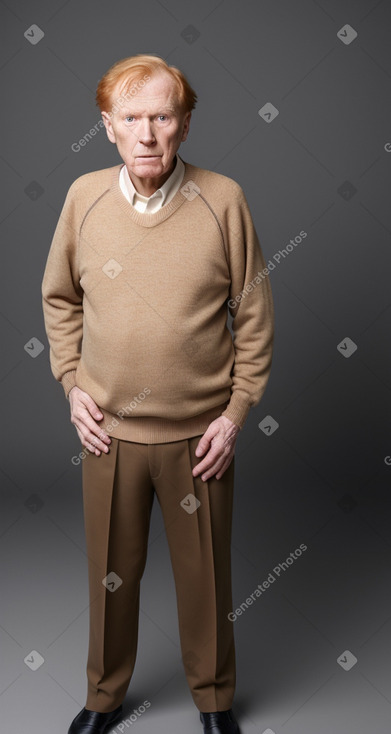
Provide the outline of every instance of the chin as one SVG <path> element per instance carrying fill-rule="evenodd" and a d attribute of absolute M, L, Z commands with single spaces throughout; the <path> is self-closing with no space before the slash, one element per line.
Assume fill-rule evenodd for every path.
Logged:
<path fill-rule="evenodd" d="M 141 164 L 135 166 L 133 170 L 134 170 L 135 174 L 141 177 L 153 177 L 164 173 L 164 167 L 160 164 L 150 165 L 152 164 Z"/>

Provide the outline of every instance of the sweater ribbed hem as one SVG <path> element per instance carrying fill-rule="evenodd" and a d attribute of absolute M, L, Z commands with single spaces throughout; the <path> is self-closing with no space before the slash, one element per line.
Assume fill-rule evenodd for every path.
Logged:
<path fill-rule="evenodd" d="M 176 420 L 160 418 L 150 416 L 144 417 L 125 417 L 121 419 L 115 414 L 101 408 L 100 410 L 104 417 L 99 423 L 100 427 L 104 429 L 107 434 L 118 439 L 147 444 L 172 442 L 203 434 L 211 422 L 220 416 L 228 403 L 226 402 L 199 415 L 183 420 Z"/>

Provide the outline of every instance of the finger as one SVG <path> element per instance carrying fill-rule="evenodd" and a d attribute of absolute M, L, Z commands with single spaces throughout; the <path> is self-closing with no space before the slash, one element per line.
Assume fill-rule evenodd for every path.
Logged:
<path fill-rule="evenodd" d="M 107 444 L 111 442 L 110 438 L 103 428 L 96 423 L 88 412 L 84 411 L 80 414 L 77 410 L 72 415 L 72 420 L 83 434 L 86 438 L 91 434 L 97 437 L 101 442 L 105 442 Z"/>
<path fill-rule="evenodd" d="M 94 453 L 98 456 L 100 456 L 102 452 L 106 454 L 110 451 L 108 446 L 104 444 L 103 447 L 99 448 L 97 444 L 98 444 L 98 440 L 95 436 L 95 438 L 91 438 L 91 440 L 85 439 L 83 444 L 90 452 Z"/>
<path fill-rule="evenodd" d="M 221 478 L 230 465 L 233 457 L 232 456 L 228 459 L 227 459 L 216 475 L 216 479 L 218 480 L 221 479 Z"/>
<path fill-rule="evenodd" d="M 195 455 L 198 457 L 202 456 L 208 449 L 210 445 L 210 439 L 209 441 L 205 433 L 200 440 L 195 450 Z"/>
<path fill-rule="evenodd" d="M 89 412 L 95 419 L 100 420 L 103 418 L 103 415 L 96 404 L 92 399 L 91 397 L 86 394 L 86 400 L 85 404 L 87 409 Z"/>
<path fill-rule="evenodd" d="M 103 416 L 97 405 L 90 395 L 76 386 L 76 390 L 73 390 L 74 394 L 72 396 L 72 389 L 69 394 L 71 399 L 71 403 L 76 406 L 81 403 L 87 410 L 90 414 L 98 420 L 102 420 Z"/>
<path fill-rule="evenodd" d="M 108 449 L 107 443 L 111 443 L 110 437 L 106 434 L 106 439 L 102 440 L 101 436 L 102 432 L 101 428 L 95 424 L 90 428 L 82 421 L 75 421 L 75 424 L 78 431 L 81 442 L 89 449 L 92 443 L 95 451 L 95 447 L 96 448 L 107 453 Z M 93 422 L 91 418 L 92 424 Z"/>
<path fill-rule="evenodd" d="M 224 448 L 221 444 L 215 443 L 213 446 L 213 444 L 204 458 L 194 467 L 193 472 L 193 476 L 199 475 L 202 471 L 207 470 L 221 457 L 224 457 Z"/>
<path fill-rule="evenodd" d="M 220 454 L 214 463 L 201 474 L 202 481 L 205 481 L 215 474 L 217 479 L 220 479 L 228 467 L 232 460 L 234 455 L 234 449 L 230 450 L 231 451 L 224 450 Z"/>
<path fill-rule="evenodd" d="M 95 454 L 96 456 L 100 456 L 102 452 L 91 442 L 86 441 L 83 445 L 84 445 L 87 450 L 91 453 Z M 107 453 L 107 452 L 108 451 L 104 452 Z"/>
<path fill-rule="evenodd" d="M 198 457 L 203 455 L 209 448 L 211 444 L 214 437 L 219 433 L 219 428 L 217 424 L 213 425 L 213 421 L 208 427 L 204 434 L 201 438 L 195 450 L 195 455 Z"/>
<path fill-rule="evenodd" d="M 102 452 L 96 445 L 96 441 L 93 439 L 89 442 L 87 442 L 86 447 L 87 448 L 93 453 L 95 453 L 95 455 L 100 456 Z M 104 449 L 103 450 L 104 453 L 108 453 L 109 450 L 107 446 L 106 445 Z"/>
<path fill-rule="evenodd" d="M 223 455 L 218 457 L 215 461 L 209 461 L 206 467 L 201 471 L 201 477 L 202 481 L 206 481 L 218 471 L 223 466 L 226 457 Z"/>
<path fill-rule="evenodd" d="M 192 471 L 193 477 L 197 476 L 208 470 L 215 462 L 218 457 L 214 454 L 212 455 L 210 450 L 206 456 L 205 456 L 203 460 L 196 464 Z"/>
<path fill-rule="evenodd" d="M 97 450 L 102 451 L 107 454 L 109 450 L 109 446 L 98 438 L 95 434 L 88 434 L 85 438 L 85 439 L 88 444 L 93 446 L 93 450 Z"/>
<path fill-rule="evenodd" d="M 81 443 L 90 453 L 95 453 L 98 457 L 101 453 L 101 452 L 93 443 L 86 440 L 81 431 L 76 426 L 76 429 L 79 439 Z"/>

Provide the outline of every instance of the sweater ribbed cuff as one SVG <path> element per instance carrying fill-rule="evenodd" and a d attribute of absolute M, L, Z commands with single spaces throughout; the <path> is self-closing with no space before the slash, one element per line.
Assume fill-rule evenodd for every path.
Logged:
<path fill-rule="evenodd" d="M 251 405 L 248 398 L 245 397 L 245 394 L 238 391 L 234 391 L 226 408 L 223 412 L 222 415 L 226 417 L 242 429 L 248 415 Z"/>
<path fill-rule="evenodd" d="M 76 368 L 65 373 L 64 374 L 61 379 L 61 384 L 62 384 L 67 400 L 70 391 L 76 384 Z"/>

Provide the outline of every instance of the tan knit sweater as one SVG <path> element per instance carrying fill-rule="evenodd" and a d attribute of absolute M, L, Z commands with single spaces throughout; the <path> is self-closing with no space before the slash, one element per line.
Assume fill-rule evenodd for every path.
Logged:
<path fill-rule="evenodd" d="M 154 443 L 178 440 L 203 433 L 212 420 L 223 414 L 242 428 L 250 408 L 260 401 L 268 381 L 272 357 L 274 311 L 269 277 L 263 273 L 265 263 L 243 191 L 234 180 L 187 163 L 181 187 L 172 200 L 153 215 L 137 212 L 126 199 L 118 185 L 121 164 L 82 175 L 70 186 L 53 238 L 42 283 L 42 302 L 53 376 L 63 385 L 66 397 L 75 384 L 90 395 L 105 416 L 100 424 L 110 436 L 137 442 Z M 234 341 L 227 326 L 227 307 L 233 318 Z"/>

